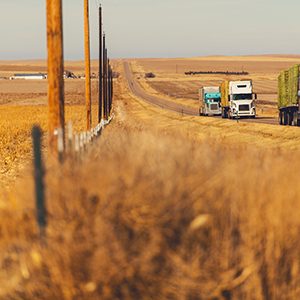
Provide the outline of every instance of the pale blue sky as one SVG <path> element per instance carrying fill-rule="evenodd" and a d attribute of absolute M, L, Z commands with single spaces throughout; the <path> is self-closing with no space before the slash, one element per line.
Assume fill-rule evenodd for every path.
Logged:
<path fill-rule="evenodd" d="M 300 0 L 146 0 L 103 0 L 105 30 L 108 35 L 110 52 L 112 57 L 178 57 L 212 55 L 232 55 L 277 53 L 300 54 Z M 0 0 L 0 59 L 19 59 L 46 58 L 45 0 Z M 79 59 L 83 57 L 83 0 L 63 0 L 64 10 L 65 59 Z M 97 4 L 100 0 L 90 0 L 91 18 L 92 57 L 97 57 L 97 38 L 98 18 Z"/>

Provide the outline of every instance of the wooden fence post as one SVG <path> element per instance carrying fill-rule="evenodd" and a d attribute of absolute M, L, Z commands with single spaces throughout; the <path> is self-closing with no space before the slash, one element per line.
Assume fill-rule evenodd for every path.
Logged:
<path fill-rule="evenodd" d="M 50 152 L 56 156 L 57 156 L 57 135 L 55 134 L 58 128 L 62 128 L 64 137 L 64 125 L 65 121 L 64 110 L 64 84 L 63 77 L 64 69 L 63 46 L 62 12 L 62 0 L 47 0 L 47 37 L 48 59 L 48 118 L 49 140 Z"/>

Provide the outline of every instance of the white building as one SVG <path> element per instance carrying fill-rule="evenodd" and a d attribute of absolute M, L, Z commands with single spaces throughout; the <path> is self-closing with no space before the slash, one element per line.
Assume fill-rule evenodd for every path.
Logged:
<path fill-rule="evenodd" d="M 10 80 L 42 80 L 47 79 L 47 75 L 46 74 L 38 73 L 36 74 L 14 74 L 14 76 L 12 76 L 11 75 Z"/>

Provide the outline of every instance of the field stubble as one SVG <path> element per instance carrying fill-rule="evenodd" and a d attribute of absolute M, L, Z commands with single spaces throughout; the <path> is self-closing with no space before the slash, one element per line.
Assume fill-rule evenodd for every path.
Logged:
<path fill-rule="evenodd" d="M 30 160 L 31 144 L 31 129 L 34 124 L 40 125 L 45 133 L 47 130 L 47 80 L 0 80 L 0 187 L 11 187 Z M 65 85 L 66 122 L 72 121 L 75 132 L 79 132 L 85 130 L 85 103 L 84 80 L 77 79 L 73 80 L 67 79 Z M 0 62 L 0 76 L 9 76 L 19 72 L 25 73 L 42 72 L 46 72 L 46 62 L 37 60 L 35 61 L 28 61 Z M 96 107 L 98 91 L 98 82 L 92 79 L 93 125 L 96 125 L 97 115 L 97 107 Z M 66 69 L 79 73 L 84 73 L 84 64 L 81 62 L 67 62 Z M 96 73 L 97 65 L 93 60 L 92 65 L 92 71 Z"/>
<path fill-rule="evenodd" d="M 48 110 L 47 106 L 35 105 L 0 106 L 0 187 L 10 187 L 22 173 L 22 171 L 29 163 L 31 156 L 31 129 L 34 124 L 39 125 L 45 133 L 47 130 L 47 118 Z M 72 122 L 73 126 L 75 132 L 79 132 L 85 129 L 85 106 L 79 105 L 72 105 L 70 106 L 66 106 L 66 118 L 67 122 Z M 96 118 L 97 108 L 94 104 L 93 107 L 93 112 L 94 118 Z"/>
<path fill-rule="evenodd" d="M 84 160 L 84 165 L 71 161 L 60 169 L 48 169 L 47 180 L 47 195 L 49 211 L 47 246 L 41 248 L 34 220 L 32 182 L 27 180 L 23 185 L 31 189 L 25 196 L 21 189 L 17 198 L 6 199 L 7 207 L 1 210 L 1 250 L 2 280 L 7 284 L 1 284 L 0 299 L 81 299 L 296 299 L 300 297 L 299 240 L 300 225 L 298 216 L 300 191 L 298 187 L 290 188 L 293 175 L 299 167 L 297 163 L 287 164 L 279 149 L 264 151 L 247 146 L 235 150 L 227 148 L 210 139 L 204 142 L 193 141 L 180 133 L 154 132 L 117 121 L 102 137 L 96 145 L 97 151 L 92 151 Z M 6 274 L 11 274 L 16 286 L 9 286 Z M 296 161 L 297 155 L 293 154 L 290 159 Z"/>
<path fill-rule="evenodd" d="M 300 295 L 300 267 L 299 242 L 300 224 L 298 216 L 300 189 L 293 182 L 299 168 L 298 129 L 256 124 L 244 124 L 207 118 L 185 117 L 153 107 L 130 95 L 121 75 L 116 87 L 115 119 L 82 161 L 68 161 L 61 168 L 47 166 L 47 201 L 49 209 L 49 226 L 47 230 L 47 245 L 41 245 L 34 219 L 35 215 L 32 180 L 28 178 L 24 180 L 15 193 L 7 195 L 0 213 L 1 222 L 0 257 L 0 299 L 88 299 L 177 299 L 181 300 L 220 299 L 298 299 Z"/>

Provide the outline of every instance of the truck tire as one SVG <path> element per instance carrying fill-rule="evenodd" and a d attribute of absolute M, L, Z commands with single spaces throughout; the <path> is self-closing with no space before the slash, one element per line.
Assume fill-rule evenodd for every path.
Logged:
<path fill-rule="evenodd" d="M 288 113 L 288 125 L 291 126 L 292 126 L 293 122 L 293 113 L 294 112 L 290 111 Z"/>
<path fill-rule="evenodd" d="M 288 114 L 285 110 L 283 113 L 283 124 L 285 127 L 288 123 Z"/>
<path fill-rule="evenodd" d="M 294 126 L 298 126 L 298 113 L 299 112 L 295 111 L 293 113 L 293 118 L 292 125 Z"/>
<path fill-rule="evenodd" d="M 222 110 L 221 115 L 224 120 L 225 118 L 225 111 L 223 107 Z"/>
<path fill-rule="evenodd" d="M 279 111 L 279 125 L 283 125 L 283 115 L 282 111 Z"/>

